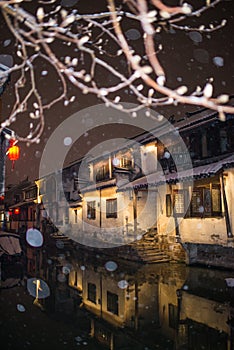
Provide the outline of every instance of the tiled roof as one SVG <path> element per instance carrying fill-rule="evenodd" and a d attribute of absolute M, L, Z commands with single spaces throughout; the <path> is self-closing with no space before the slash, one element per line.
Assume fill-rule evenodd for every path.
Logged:
<path fill-rule="evenodd" d="M 204 177 L 208 177 L 217 174 L 221 170 L 229 167 L 234 165 L 234 153 L 232 155 L 216 162 L 196 167 L 178 172 L 168 174 L 164 175 L 162 171 L 150 174 L 137 179 L 124 185 L 119 187 L 118 191 L 123 191 L 134 188 L 153 186 L 159 185 L 164 183 L 168 183 L 182 181 Z"/>

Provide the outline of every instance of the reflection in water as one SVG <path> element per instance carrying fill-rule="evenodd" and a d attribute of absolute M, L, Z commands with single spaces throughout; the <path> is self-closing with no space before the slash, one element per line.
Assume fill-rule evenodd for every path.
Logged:
<path fill-rule="evenodd" d="M 138 349 L 146 350 L 155 349 L 223 349 L 230 350 L 234 348 L 234 288 L 227 284 L 227 280 L 234 277 L 233 271 L 223 271 L 170 264 L 141 265 L 108 257 L 100 251 L 96 253 L 73 247 L 65 244 L 61 249 L 55 245 L 47 249 L 27 247 L 27 261 L 25 270 L 25 262 L 2 266 L 0 299 L 1 305 L 0 336 L 9 349 L 30 348 L 36 349 L 43 348 L 70 349 L 74 348 L 123 350 Z"/>

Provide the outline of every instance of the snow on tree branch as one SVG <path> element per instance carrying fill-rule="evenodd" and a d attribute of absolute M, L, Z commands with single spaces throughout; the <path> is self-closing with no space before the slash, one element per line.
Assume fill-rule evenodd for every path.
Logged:
<path fill-rule="evenodd" d="M 204 1 L 203 6 L 194 10 L 191 4 L 180 1 L 178 6 L 169 7 L 160 0 L 124 0 L 116 5 L 117 1 L 113 0 L 107 0 L 105 12 L 83 14 L 79 12 L 79 2 L 76 9 L 66 9 L 60 5 L 56 5 L 57 0 L 40 1 L 34 12 L 26 9 L 29 1 L 18 0 L 0 1 L 2 15 L 17 44 L 17 62 L 7 71 L 0 72 L 0 80 L 10 74 L 15 80 L 15 102 L 9 117 L 1 124 L 1 128 L 8 127 L 18 119 L 26 115 L 31 120 L 30 131 L 27 136 L 17 136 L 18 140 L 32 143 L 39 142 L 44 128 L 44 112 L 60 101 L 63 101 L 65 106 L 74 101 L 77 96 L 69 96 L 69 84 L 73 85 L 84 94 L 94 94 L 108 105 L 136 116 L 137 111 L 144 108 L 156 108 L 160 106 L 183 104 L 202 106 L 218 112 L 221 120 L 225 120 L 225 113 L 234 113 L 234 107 L 230 105 L 229 96 L 225 94 L 214 97 L 212 79 L 201 83 L 201 87 L 197 85 L 191 93 L 191 87 L 184 85 L 172 89 L 167 84 L 167 77 L 171 73 L 166 71 L 160 61 L 160 52 L 164 43 L 156 46 L 155 35 L 167 28 L 186 31 L 193 31 L 209 33 L 219 29 L 226 25 L 225 19 L 216 25 L 210 24 L 203 24 L 198 26 L 190 25 L 191 19 L 200 16 L 205 12 L 219 4 L 223 0 Z M 46 77 L 49 69 L 53 71 L 54 79 L 60 84 L 56 96 L 52 96 L 50 100 L 45 103 L 38 79 L 38 66 L 46 68 L 40 74 Z M 130 20 L 132 28 L 136 28 L 141 32 L 142 42 L 139 52 L 131 47 L 124 33 L 125 22 Z M 131 101 L 136 103 L 137 107 L 126 110 L 121 103 L 122 93 L 126 88 L 131 95 Z M 107 81 L 101 79 L 107 72 L 112 78 Z M 124 64 L 118 64 L 120 57 Z M 145 116 L 151 116 L 149 109 Z"/>

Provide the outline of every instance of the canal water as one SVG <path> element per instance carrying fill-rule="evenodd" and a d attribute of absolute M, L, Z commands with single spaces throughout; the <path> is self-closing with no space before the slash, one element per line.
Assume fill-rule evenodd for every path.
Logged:
<path fill-rule="evenodd" d="M 188 267 L 182 264 L 156 264 L 144 265 L 118 259 L 112 255 L 106 255 L 108 250 L 91 251 L 82 246 L 76 246 L 58 239 L 55 243 L 41 249 L 25 247 L 25 258 L 3 259 L 1 263 L 0 304 L 0 338 L 5 349 L 98 349 L 126 350 L 181 349 L 230 350 L 234 349 L 234 272 L 202 267 Z"/>

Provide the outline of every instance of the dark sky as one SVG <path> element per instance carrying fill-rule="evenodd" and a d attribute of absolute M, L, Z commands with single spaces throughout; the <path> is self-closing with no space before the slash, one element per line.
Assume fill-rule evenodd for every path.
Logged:
<path fill-rule="evenodd" d="M 160 34 L 156 34 L 155 39 L 158 44 L 162 43 L 163 49 L 159 56 L 162 64 L 167 72 L 167 78 L 168 86 L 173 88 L 177 86 L 186 84 L 193 89 L 198 85 L 203 86 L 209 77 L 214 77 L 214 96 L 223 93 L 234 94 L 234 51 L 233 10 L 232 1 L 223 1 L 216 8 L 212 9 L 200 18 L 190 20 L 193 26 L 211 21 L 214 25 L 224 18 L 228 20 L 227 26 L 218 31 L 207 34 L 190 33 L 178 31 L 174 32 L 167 29 Z M 24 143 L 20 143 L 21 157 L 16 163 L 13 172 L 9 159 L 7 163 L 7 183 L 16 183 L 28 176 L 31 181 L 37 178 L 40 159 L 43 149 L 52 131 L 64 120 L 74 113 L 101 102 L 95 96 L 83 94 L 70 86 L 70 95 L 76 95 L 75 102 L 67 106 L 60 102 L 45 112 L 46 125 L 40 144 L 35 144 L 28 147 Z M 105 130 L 95 130 L 87 137 L 78 142 L 69 156 L 69 161 L 79 158 L 98 143 L 107 138 L 118 137 L 122 134 L 126 137 L 128 133 L 131 137 L 136 131 L 125 127 L 109 127 Z M 12 55 L 15 61 L 16 45 L 1 17 L 0 20 L 0 63 L 4 55 Z M 9 114 L 14 98 L 13 90 L 15 78 L 14 74 L 2 97 L 2 119 Z M 195 106 L 176 106 L 158 109 L 158 112 L 169 118 L 173 114 L 177 120 L 183 117 L 186 111 L 191 111 L 198 108 Z M 56 92 L 56 78 L 52 70 L 49 79 L 40 79 L 40 87 L 46 100 Z M 79 0 L 74 7 L 85 14 L 93 11 L 94 0 Z M 29 122 L 21 118 L 10 127 L 20 134 L 24 134 Z M 132 41 L 131 45 L 141 51 L 141 38 Z M 125 22 L 126 31 L 133 28 L 133 23 Z M 102 11 L 105 7 L 105 1 L 101 0 L 98 3 Z M 76 2 L 72 0 L 65 0 L 61 3 L 70 5 Z M 126 94 L 123 98 L 126 102 L 131 102 L 131 96 Z M 180 1 L 172 0 L 166 3 L 177 5 Z M 204 1 L 187 1 L 192 4 L 204 3 Z M 26 4 L 29 10 L 33 12 L 32 3 Z M 38 63 L 38 73 L 43 69 Z M 109 77 L 102 77 L 103 80 Z M 95 6 L 95 11 L 99 10 Z"/>

